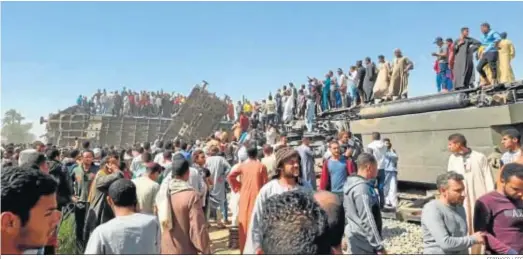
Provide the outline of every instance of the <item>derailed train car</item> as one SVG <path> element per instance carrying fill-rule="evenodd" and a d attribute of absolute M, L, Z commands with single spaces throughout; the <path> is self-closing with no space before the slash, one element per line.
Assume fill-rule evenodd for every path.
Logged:
<path fill-rule="evenodd" d="M 184 103 L 163 134 L 164 139 L 169 138 L 173 138 L 188 141 L 205 138 L 209 136 L 222 125 L 221 121 L 226 117 L 227 110 L 227 103 L 223 100 L 217 97 L 214 93 L 210 93 L 202 87 L 195 86 Z"/>
<path fill-rule="evenodd" d="M 437 175 L 446 172 L 449 154 L 447 147 L 447 137 L 454 133 L 462 133 L 467 139 L 469 147 L 490 156 L 495 157 L 499 150 L 504 151 L 500 144 L 502 131 L 509 128 L 514 128 L 523 133 L 523 81 L 517 81 L 509 84 L 502 84 L 486 89 L 470 89 L 448 93 L 417 97 L 353 109 L 343 109 L 326 112 L 321 116 L 326 120 L 338 120 L 349 121 L 350 129 L 354 135 L 360 135 L 364 144 L 370 143 L 372 132 L 380 132 L 383 138 L 389 138 L 399 157 L 398 168 L 398 180 L 406 182 L 428 184 L 434 184 Z"/>
<path fill-rule="evenodd" d="M 79 142 L 88 140 L 94 145 L 122 147 L 129 147 L 137 143 L 146 142 L 152 142 L 160 136 L 164 139 L 177 139 L 193 140 L 206 137 L 219 127 L 227 108 L 226 102 L 201 87 L 195 87 L 187 98 L 185 103 L 181 106 L 179 111 L 173 118 L 151 117 L 135 117 L 131 116 L 119 117 L 107 115 L 91 115 L 84 112 L 76 106 L 70 107 L 63 111 L 56 114 L 50 114 L 47 120 L 41 119 L 41 123 L 46 123 L 46 137 L 48 142 L 58 146 L 75 146 Z"/>
<path fill-rule="evenodd" d="M 103 145 L 121 147 L 127 147 L 139 142 L 149 141 L 153 141 L 166 130 L 172 119 L 164 118 L 136 117 L 116 117 L 105 115 L 71 114 L 60 113 L 60 114 L 51 115 L 47 123 L 47 136 L 48 142 L 60 146 L 75 146 L 77 141 L 83 141 L 88 140 L 95 145 Z"/>

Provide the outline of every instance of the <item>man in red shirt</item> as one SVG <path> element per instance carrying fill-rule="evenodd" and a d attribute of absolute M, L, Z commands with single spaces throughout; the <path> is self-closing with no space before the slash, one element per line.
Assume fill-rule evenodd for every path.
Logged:
<path fill-rule="evenodd" d="M 249 128 L 249 119 L 247 115 L 243 112 L 240 112 L 239 122 L 241 130 L 240 140 L 239 140 L 241 144 L 244 141 L 247 136 L 248 133 L 247 132 Z"/>
<path fill-rule="evenodd" d="M 247 132 L 249 127 L 249 120 L 248 116 L 246 116 L 244 112 L 240 112 L 240 116 L 239 120 L 240 124 L 240 128 L 242 129 L 242 133 L 245 132 Z"/>

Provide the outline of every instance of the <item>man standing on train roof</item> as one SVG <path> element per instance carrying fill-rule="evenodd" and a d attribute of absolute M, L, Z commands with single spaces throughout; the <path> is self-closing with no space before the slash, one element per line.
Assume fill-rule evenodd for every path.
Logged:
<path fill-rule="evenodd" d="M 486 156 L 479 152 L 473 150 L 468 147 L 466 138 L 462 134 L 456 133 L 448 136 L 448 150 L 452 153 L 449 158 L 447 171 L 453 171 L 459 174 L 463 175 L 465 187 L 466 195 L 464 202 L 469 233 L 472 234 L 474 230 L 472 224 L 474 216 L 474 204 L 479 197 L 489 192 L 494 190 L 494 182 Z M 470 254 L 479 254 L 479 247 L 475 246 Z"/>
<path fill-rule="evenodd" d="M 363 84 L 363 88 L 364 97 L 362 98 L 363 102 L 367 104 L 371 104 L 372 103 L 374 98 L 373 95 L 373 90 L 375 82 L 377 76 L 376 65 L 371 61 L 370 57 L 366 57 L 365 60 L 365 75 Z"/>
<path fill-rule="evenodd" d="M 400 49 L 395 49 L 394 52 L 395 57 L 392 62 L 392 71 L 390 80 L 389 91 L 387 99 L 408 98 L 408 82 L 409 72 L 414 69 L 414 65 L 412 61 L 404 55 Z"/>
<path fill-rule="evenodd" d="M 453 70 L 453 74 L 454 78 L 453 83 L 455 89 L 459 89 L 468 88 L 472 86 L 474 82 L 474 62 L 473 60 L 474 54 L 481 44 L 479 41 L 473 38 L 469 37 L 469 29 L 470 28 L 466 27 L 461 28 L 460 38 L 456 40 L 453 46 L 454 56 Z"/>
<path fill-rule="evenodd" d="M 356 83 L 358 95 L 358 99 L 353 101 L 361 105 L 365 104 L 364 103 L 364 97 L 365 97 L 363 89 L 364 80 L 366 72 L 365 66 L 364 68 L 361 60 L 359 60 L 356 62 L 357 72 L 357 78 Z"/>
<path fill-rule="evenodd" d="M 437 52 L 432 53 L 432 56 L 436 57 L 438 65 L 438 76 L 437 74 L 438 79 L 437 81 L 439 85 L 437 85 L 438 92 L 442 92 L 441 91 L 445 92 L 449 91 L 446 78 L 449 69 L 448 54 L 449 53 L 448 44 L 445 43 L 441 37 L 437 37 L 434 43 L 437 45 Z"/>
<path fill-rule="evenodd" d="M 507 39 L 507 33 L 505 32 L 500 33 L 501 40 L 498 45 L 499 49 L 499 56 L 498 60 L 499 72 L 499 76 L 498 76 L 500 83 L 510 83 L 516 80 L 515 79 L 511 64 L 511 62 L 515 57 L 515 49 L 513 44 L 511 40 Z"/>
<path fill-rule="evenodd" d="M 338 76 L 339 91 L 341 96 L 342 106 L 343 108 L 347 107 L 347 77 L 341 68 L 338 68 L 337 72 L 339 77 Z"/>
<path fill-rule="evenodd" d="M 480 28 L 483 34 L 482 39 L 482 44 L 485 48 L 483 52 L 477 65 L 477 70 L 480 75 L 485 81 L 485 85 L 496 85 L 498 82 L 498 58 L 499 54 L 498 50 L 499 44 L 501 40 L 501 36 L 496 32 L 491 29 L 489 23 L 483 23 Z M 490 81 L 485 72 L 484 67 L 488 64 L 492 72 L 492 76 L 493 82 Z"/>

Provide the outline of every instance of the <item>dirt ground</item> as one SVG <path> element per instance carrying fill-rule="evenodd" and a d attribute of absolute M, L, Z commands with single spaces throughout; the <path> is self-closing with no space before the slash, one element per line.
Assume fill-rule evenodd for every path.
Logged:
<path fill-rule="evenodd" d="M 228 248 L 229 233 L 229 229 L 220 229 L 216 227 L 216 224 L 212 223 L 211 222 L 211 226 L 209 230 L 209 234 L 211 239 L 211 248 L 213 252 L 213 254 L 223 254 L 221 255 L 228 254 L 240 254 L 240 253 L 239 249 L 236 249 L 232 250 Z"/>

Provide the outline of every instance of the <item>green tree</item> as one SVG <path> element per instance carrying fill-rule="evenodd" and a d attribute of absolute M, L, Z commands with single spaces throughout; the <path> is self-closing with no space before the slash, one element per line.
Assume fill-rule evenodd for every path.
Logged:
<path fill-rule="evenodd" d="M 2 130 L 1 135 L 7 142 L 12 143 L 27 143 L 32 142 L 36 138 L 30 131 L 32 127 L 32 123 L 22 123 L 22 121 L 26 119 L 19 113 L 15 109 L 11 109 L 6 111 L 2 120 Z"/>

